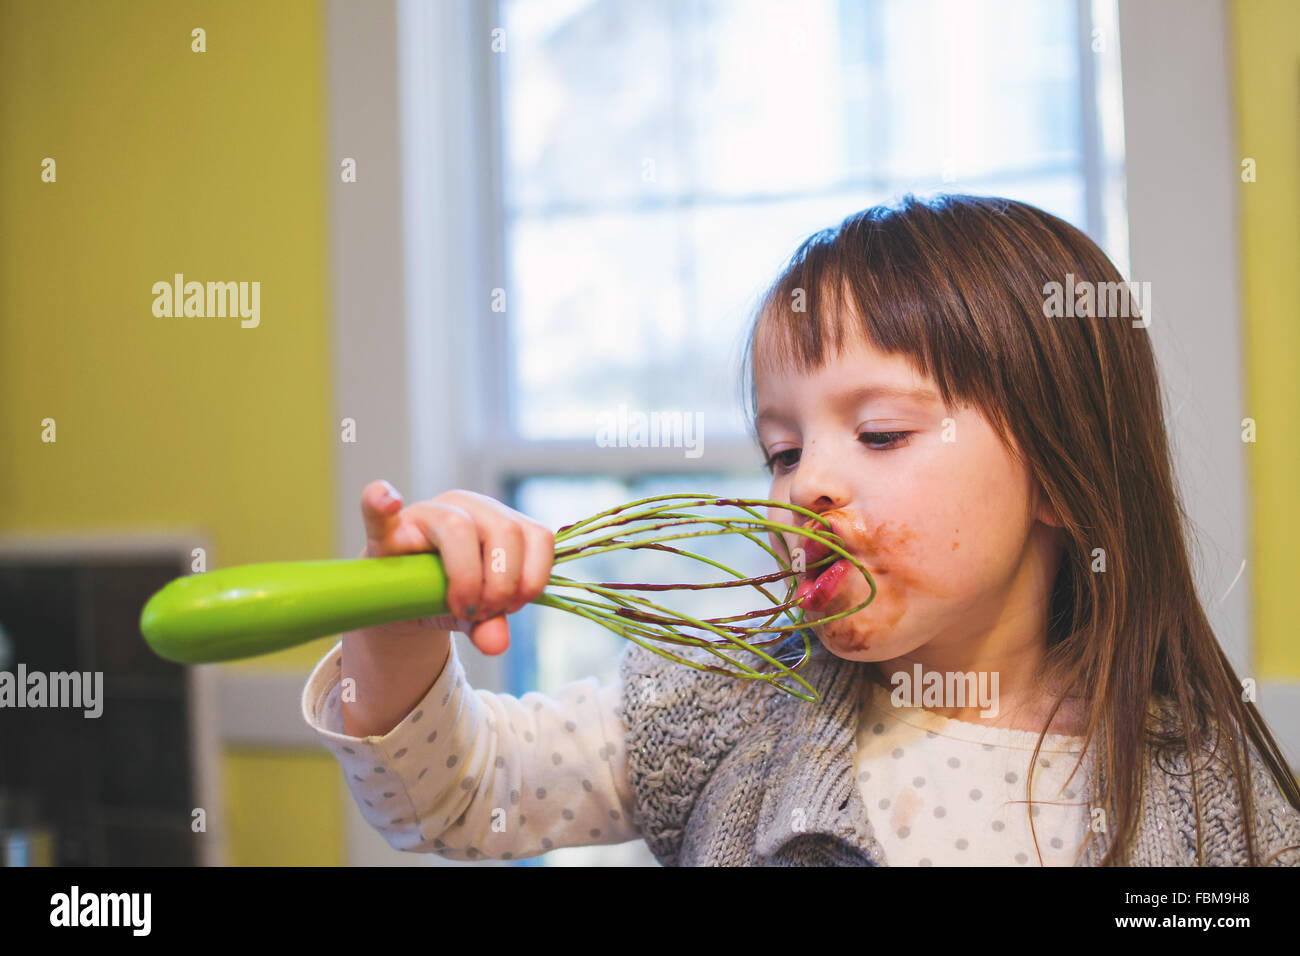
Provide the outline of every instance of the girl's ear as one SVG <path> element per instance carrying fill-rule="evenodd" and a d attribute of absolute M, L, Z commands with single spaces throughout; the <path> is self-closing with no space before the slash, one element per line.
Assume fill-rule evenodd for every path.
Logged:
<path fill-rule="evenodd" d="M 1060 528 L 1064 525 L 1055 509 L 1049 503 L 1039 487 L 1035 486 L 1034 500 L 1035 504 L 1035 519 L 1050 527 Z"/>

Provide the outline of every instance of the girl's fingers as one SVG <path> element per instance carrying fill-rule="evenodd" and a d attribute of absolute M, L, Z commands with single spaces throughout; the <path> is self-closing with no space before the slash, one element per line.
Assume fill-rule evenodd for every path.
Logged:
<path fill-rule="evenodd" d="M 507 610 L 514 614 L 525 605 L 537 599 L 543 592 L 548 583 L 554 559 L 554 533 L 539 524 L 528 522 L 522 527 L 525 540 L 523 567 L 518 587 Z"/>
<path fill-rule="evenodd" d="M 363 490 L 361 498 L 361 507 L 367 539 L 367 551 L 377 555 L 383 542 L 398 521 L 402 508 L 402 497 L 395 487 L 383 479 L 369 482 Z"/>
<path fill-rule="evenodd" d="M 518 588 L 524 564 L 524 536 L 519 524 L 504 518 L 497 519 L 481 523 L 486 529 L 483 539 L 483 585 L 481 614 L 494 618 L 505 613 Z"/>
<path fill-rule="evenodd" d="M 441 556 L 448 578 L 447 615 L 419 620 L 420 627 L 462 631 L 485 654 L 500 654 L 509 647 L 509 629 L 505 617 L 540 596 L 549 582 L 554 556 L 554 533 L 493 498 L 460 488 L 404 508 L 400 493 L 387 481 L 370 482 L 362 492 L 362 510 L 367 536 L 365 555 L 373 557 L 430 550 Z"/>
<path fill-rule="evenodd" d="M 482 601 L 478 609 L 480 619 L 497 616 L 506 613 L 514 601 L 518 590 L 525 562 L 525 535 L 521 520 L 527 520 L 520 514 L 489 497 L 458 489 L 447 493 L 443 498 L 461 507 L 474 517 L 479 526 L 483 560 Z"/>
<path fill-rule="evenodd" d="M 519 529 L 522 536 L 520 554 L 516 560 L 513 546 L 514 536 L 511 532 L 511 544 L 507 546 L 507 558 L 518 571 L 517 575 L 511 570 L 507 582 L 509 589 L 501 605 L 489 604 L 489 608 L 504 613 L 514 613 L 541 595 L 548 584 L 554 559 L 554 532 L 525 515 L 495 499 L 475 492 L 458 489 L 448 493 L 468 510 L 482 517 L 483 522 L 491 524 L 494 515 L 504 517 L 511 527 Z M 491 552 L 485 548 L 485 562 Z"/>
<path fill-rule="evenodd" d="M 461 508 L 434 500 L 410 506 L 404 513 L 419 529 L 441 557 L 448 580 L 447 605 L 451 615 L 465 619 L 473 619 L 479 616 L 482 603 L 481 597 L 483 574 L 479 533 L 474 517 Z"/>

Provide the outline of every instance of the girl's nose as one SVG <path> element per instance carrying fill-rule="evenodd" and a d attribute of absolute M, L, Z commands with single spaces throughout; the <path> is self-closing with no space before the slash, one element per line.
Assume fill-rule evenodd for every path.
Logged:
<path fill-rule="evenodd" d="M 790 500 L 792 504 L 820 513 L 842 507 L 848 503 L 851 493 L 845 472 L 848 463 L 846 454 L 814 439 L 802 451 L 790 485 Z M 808 520 L 805 516 L 798 516 L 800 524 Z"/>

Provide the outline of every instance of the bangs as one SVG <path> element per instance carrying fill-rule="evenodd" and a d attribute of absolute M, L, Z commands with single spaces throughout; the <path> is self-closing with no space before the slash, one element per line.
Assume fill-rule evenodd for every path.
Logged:
<path fill-rule="evenodd" d="M 972 238 L 950 234 L 933 221 L 934 209 L 909 195 L 899 208 L 878 205 L 845 219 L 837 228 L 819 231 L 804 241 L 758 304 L 743 363 L 751 421 L 756 413 L 756 375 L 788 370 L 810 375 L 855 341 L 864 341 L 882 353 L 905 356 L 920 375 L 931 379 L 948 409 L 972 403 L 1001 431 L 1005 423 L 997 409 L 995 381 L 999 364 L 995 344 L 1007 331 L 990 328 L 991 315 L 1014 321 L 1024 306 L 1009 291 L 1004 276 L 989 275 L 985 262 L 969 253 Z M 985 304 L 976 316 L 969 305 L 974 300 Z M 932 214 L 917 216 L 919 207 Z"/>

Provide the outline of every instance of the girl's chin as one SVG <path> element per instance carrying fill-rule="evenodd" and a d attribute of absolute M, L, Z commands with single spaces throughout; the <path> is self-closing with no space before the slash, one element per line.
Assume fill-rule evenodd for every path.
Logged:
<path fill-rule="evenodd" d="M 875 652 L 875 642 L 871 637 L 856 630 L 850 625 L 845 625 L 845 618 L 822 625 L 814 622 L 810 625 L 813 632 L 827 650 L 841 657 L 847 657 L 851 655 L 857 660 L 884 659 L 884 655 Z"/>

